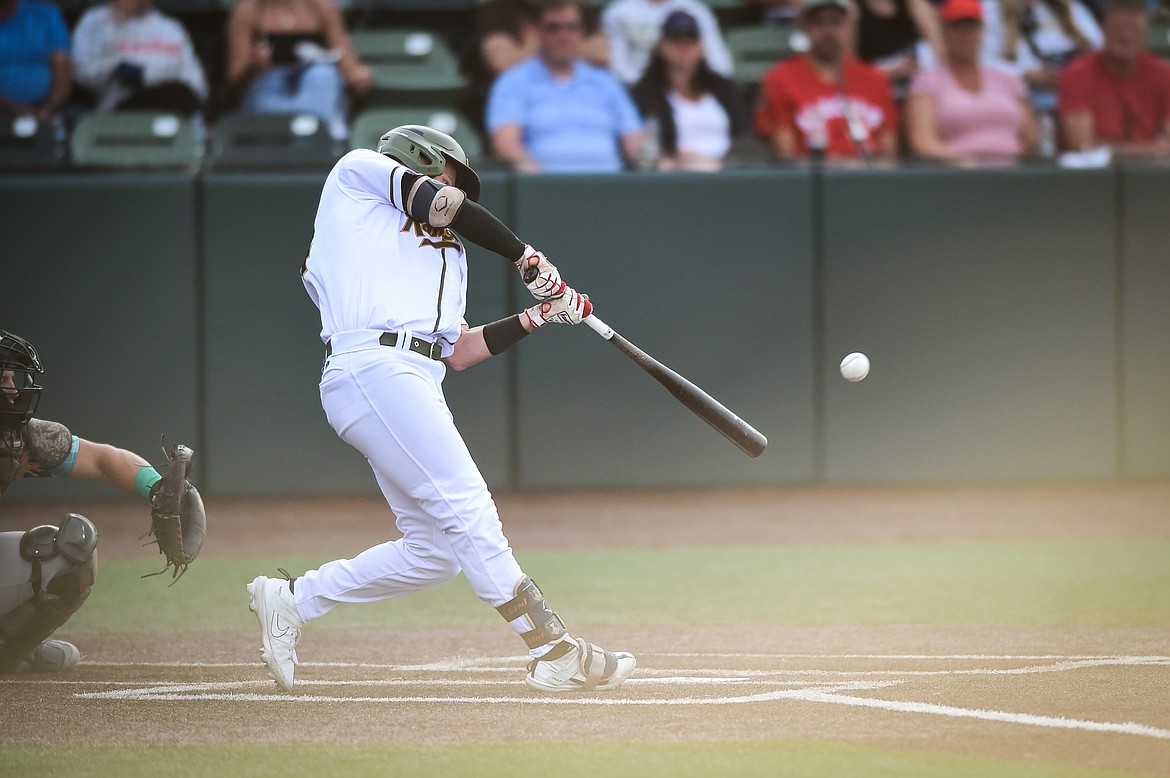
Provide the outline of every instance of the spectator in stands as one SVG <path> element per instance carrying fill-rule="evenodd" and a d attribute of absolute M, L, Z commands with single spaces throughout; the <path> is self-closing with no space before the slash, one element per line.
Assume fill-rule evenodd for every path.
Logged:
<path fill-rule="evenodd" d="M 724 41 L 717 21 L 710 8 L 699 0 L 617 0 L 605 7 L 602 16 L 602 28 L 609 41 L 610 50 L 609 65 L 611 71 L 626 85 L 630 86 L 637 82 L 644 72 L 653 50 L 658 41 L 662 25 L 666 17 L 675 10 L 685 10 L 698 20 L 702 33 L 703 53 L 710 67 L 724 76 L 730 76 L 732 72 L 731 55 Z"/>
<path fill-rule="evenodd" d="M 539 46 L 539 15 L 544 0 L 490 0 L 477 8 L 476 23 L 479 52 L 483 66 L 493 79 L 506 70 L 535 55 Z M 608 66 L 608 41 L 600 29 L 597 8 L 582 9 L 585 28 L 582 56 L 585 60 L 600 67 Z"/>
<path fill-rule="evenodd" d="M 1067 66 L 1060 81 L 1060 118 L 1065 145 L 1069 150 L 1084 151 L 1105 144 L 1111 146 L 1115 156 L 1163 160 L 1170 155 L 1170 64 L 1146 50 L 1149 21 L 1144 0 L 1107 0 L 1103 25 L 1105 42 L 1103 50 L 1082 56 Z"/>
<path fill-rule="evenodd" d="M 1089 9 L 1078 0 L 986 0 L 983 58 L 988 62 L 1001 65 L 1022 75 L 1030 89 L 1034 108 L 1048 113 L 1055 109 L 1057 86 L 1061 67 L 1077 55 L 1099 48 L 1103 42 L 1100 27 Z"/>
<path fill-rule="evenodd" d="M 711 171 L 720 169 L 734 139 L 743 133 L 747 124 L 741 96 L 733 82 L 715 72 L 706 61 L 701 41 L 701 30 L 698 20 L 687 11 L 673 11 L 664 21 L 659 42 L 642 77 L 633 90 L 636 103 L 646 121 L 646 148 L 657 148 L 656 161 L 643 154 L 643 159 L 651 161 L 658 170 L 688 170 Z"/>
<path fill-rule="evenodd" d="M 583 24 L 581 5 L 575 0 L 549 0 L 539 16 L 540 44 L 536 55 L 503 73 L 493 85 L 488 99 L 486 122 L 494 154 L 521 172 L 615 172 L 623 169 L 623 162 L 638 159 L 642 138 L 640 117 L 624 86 L 610 73 L 582 60 Z"/>
<path fill-rule="evenodd" d="M 20 115 L 32 115 L 42 122 L 55 118 L 69 98 L 72 88 L 69 60 L 69 43 L 67 27 L 56 5 L 36 0 L 0 0 L 0 111 Z"/>
<path fill-rule="evenodd" d="M 483 122 L 488 92 L 497 77 L 503 72 L 536 54 L 539 46 L 539 16 L 544 0 L 488 0 L 477 7 L 476 14 L 476 51 L 465 69 L 470 76 L 471 84 L 460 102 L 460 108 L 482 134 L 485 130 Z M 608 41 L 600 29 L 600 9 L 592 4 L 582 8 L 585 27 L 581 55 L 586 61 L 599 67 L 607 67 L 609 52 Z"/>
<path fill-rule="evenodd" d="M 945 57 L 942 63 L 919 73 L 913 80 L 904 113 L 910 151 L 916 156 L 964 166 L 1010 164 L 1032 151 L 1036 142 L 1037 130 L 1026 87 L 1019 75 L 980 62 L 984 13 L 979 0 L 947 0 L 940 10 L 943 27 Z"/>
<path fill-rule="evenodd" d="M 887 75 L 897 99 L 904 97 L 910 80 L 918 71 L 922 46 L 929 46 L 930 58 L 938 62 L 942 56 L 942 41 L 937 12 L 929 0 L 858 0 L 857 38 L 857 52 L 860 59 L 876 66 Z"/>
<path fill-rule="evenodd" d="M 80 18 L 73 35 L 73 71 L 78 84 L 94 94 L 97 110 L 146 109 L 170 110 L 187 115 L 200 113 L 208 95 L 207 80 L 188 34 L 179 22 L 153 8 L 153 0 L 113 0 L 91 8 Z"/>
<path fill-rule="evenodd" d="M 228 23 L 227 62 L 229 88 L 241 98 L 241 109 L 261 113 L 305 112 L 314 114 L 325 120 L 333 137 L 340 140 L 347 136 L 345 86 L 360 94 L 369 89 L 373 80 L 371 70 L 359 61 L 351 46 L 340 12 L 333 0 L 241 0 L 232 10 Z"/>
<path fill-rule="evenodd" d="M 887 78 L 880 70 L 849 55 L 849 0 L 805 0 L 798 22 L 809 41 L 808 51 L 779 63 L 763 76 L 755 117 L 756 131 L 770 143 L 773 152 L 782 159 L 808 157 L 810 149 L 834 159 L 869 157 L 891 160 L 896 156 L 898 139 L 898 119 Z"/>

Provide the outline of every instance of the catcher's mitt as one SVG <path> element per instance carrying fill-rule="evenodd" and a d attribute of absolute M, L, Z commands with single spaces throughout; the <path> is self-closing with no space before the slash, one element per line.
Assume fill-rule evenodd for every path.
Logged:
<path fill-rule="evenodd" d="M 176 444 L 169 456 L 170 462 L 164 475 L 151 489 L 149 496 L 152 522 L 150 534 L 168 561 L 162 570 L 142 577 L 161 574 L 172 568 L 172 584 L 186 571 L 189 564 L 195 560 L 202 546 L 206 530 L 206 519 L 203 503 L 198 491 L 187 480 L 194 452 L 183 444 Z"/>

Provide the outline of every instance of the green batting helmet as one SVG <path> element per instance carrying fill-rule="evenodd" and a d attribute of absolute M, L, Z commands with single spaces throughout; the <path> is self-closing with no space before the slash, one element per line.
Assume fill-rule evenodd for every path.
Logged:
<path fill-rule="evenodd" d="M 377 151 L 394 159 L 418 173 L 430 176 L 440 175 L 445 168 L 445 160 L 450 160 L 458 170 L 456 186 L 464 191 L 471 200 L 478 201 L 481 186 L 479 177 L 470 166 L 468 158 L 460 144 L 447 134 L 433 128 L 421 125 L 403 125 L 390 130 L 380 138 Z"/>

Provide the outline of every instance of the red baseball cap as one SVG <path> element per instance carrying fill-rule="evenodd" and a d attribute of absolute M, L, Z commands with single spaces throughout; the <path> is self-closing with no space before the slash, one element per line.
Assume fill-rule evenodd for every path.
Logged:
<path fill-rule="evenodd" d="M 946 0 L 940 11 L 940 16 L 943 21 L 949 23 L 967 20 L 983 21 L 983 15 L 982 6 L 979 0 Z"/>

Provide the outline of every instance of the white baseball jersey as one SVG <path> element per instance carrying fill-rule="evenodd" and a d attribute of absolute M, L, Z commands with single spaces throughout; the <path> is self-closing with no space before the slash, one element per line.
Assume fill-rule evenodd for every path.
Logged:
<path fill-rule="evenodd" d="M 304 285 L 321 312 L 321 337 L 331 345 L 320 382 L 321 404 L 334 431 L 368 460 L 403 537 L 370 548 L 354 558 L 332 561 L 299 577 L 294 593 L 298 612 L 304 620 L 316 619 L 340 603 L 374 602 L 408 594 L 451 579 L 463 571 L 477 596 L 495 608 L 511 599 L 524 575 L 503 533 L 496 506 L 456 426 L 442 392 L 445 364 L 401 347 L 386 347 L 379 338 L 383 332 L 407 333 L 440 343 L 447 357 L 460 334 L 465 308 L 467 272 L 465 249 L 451 230 L 433 228 L 410 217 L 409 212 L 427 211 L 420 202 L 403 203 L 405 197 L 427 198 L 426 181 L 399 163 L 371 150 L 355 150 L 342 157 L 326 179 L 315 222 L 315 235 L 302 274 Z M 521 635 L 534 627 L 526 614 L 510 623 Z"/>
<path fill-rule="evenodd" d="M 369 149 L 357 149 L 342 157 L 326 178 L 316 218 L 314 236 L 301 280 L 320 311 L 322 324 L 321 337 L 326 343 L 337 332 L 360 330 L 407 331 L 442 344 L 443 356 L 449 356 L 460 334 L 466 308 L 467 268 L 465 248 L 451 229 L 436 229 L 409 216 L 403 198 L 402 178 L 413 173 L 399 162 Z"/>

